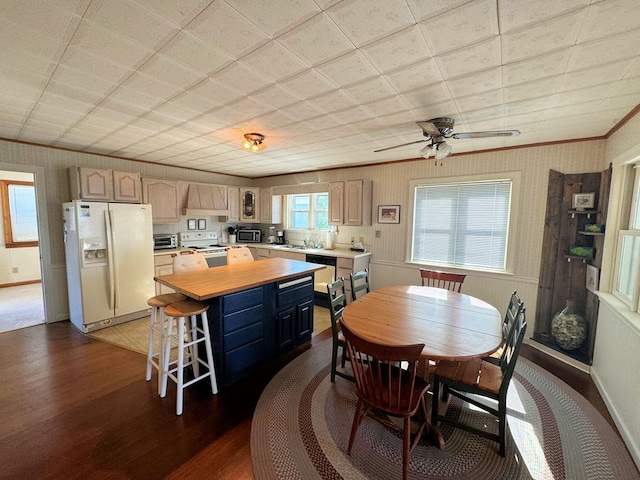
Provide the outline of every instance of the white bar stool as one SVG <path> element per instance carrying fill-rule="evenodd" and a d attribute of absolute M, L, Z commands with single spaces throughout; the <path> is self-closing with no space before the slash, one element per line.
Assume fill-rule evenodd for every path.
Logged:
<path fill-rule="evenodd" d="M 181 415 L 183 411 L 183 392 L 185 388 L 209 376 L 213 395 L 218 393 L 207 315 L 208 304 L 189 299 L 168 305 L 164 308 L 167 327 L 164 331 L 164 344 L 161 397 L 166 397 L 167 379 L 171 378 L 177 385 L 177 393 L 176 414 Z M 177 340 L 177 360 L 170 362 L 170 352 L 172 340 Z M 184 369 L 189 366 L 193 366 L 194 378 L 184 383 Z M 198 352 L 198 346 L 200 342 L 204 342 L 207 359 L 200 359 Z M 177 335 L 173 335 L 173 321 L 175 317 L 177 328 Z M 201 315 L 202 329 L 197 325 L 197 315 Z M 206 366 L 207 372 L 200 374 L 200 365 Z M 185 360 L 185 349 L 189 349 L 187 362 Z"/>
<path fill-rule="evenodd" d="M 187 299 L 185 295 L 178 293 L 169 293 L 155 296 L 148 299 L 147 304 L 152 308 L 151 315 L 148 350 L 146 373 L 146 382 L 151 380 L 153 366 L 158 370 L 158 394 L 161 394 L 162 380 L 162 373 L 163 332 L 165 321 L 164 307 L 172 303 L 183 301 Z M 157 334 L 159 348 L 157 352 L 155 349 L 155 340 Z"/>

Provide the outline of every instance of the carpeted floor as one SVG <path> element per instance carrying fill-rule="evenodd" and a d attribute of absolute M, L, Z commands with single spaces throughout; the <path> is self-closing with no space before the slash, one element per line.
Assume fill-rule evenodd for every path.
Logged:
<path fill-rule="evenodd" d="M 30 284 L 0 288 L 0 332 L 9 331 L 41 324 L 45 323 L 42 283 L 35 283 Z"/>
<path fill-rule="evenodd" d="M 606 479 L 639 479 L 638 471 L 617 434 L 601 415 L 581 396 L 562 381 L 522 357 L 518 363 L 509 392 L 508 403 L 508 438 L 506 458 L 497 455 L 497 443 L 448 426 L 440 428 L 447 445 L 442 451 L 422 441 L 411 454 L 409 478 L 416 479 Z M 345 453 L 357 399 L 354 384 L 340 378 L 333 384 L 329 381 L 331 346 L 331 339 L 307 351 L 284 368 L 271 382 L 262 394 L 254 414 L 251 433 L 251 452 L 255 478 L 259 480 L 272 479 L 319 478 L 378 479 L 401 478 L 402 450 L 400 436 L 369 418 L 365 419 L 355 440 L 352 456 Z M 447 415 L 464 417 L 465 421 L 497 428 L 493 418 L 451 396 Z"/>
<path fill-rule="evenodd" d="M 87 334 L 89 337 L 128 349 L 146 355 L 148 348 L 150 318 L 147 317 L 110 327 Z M 330 327 L 330 318 L 328 308 L 314 306 L 314 330 L 313 335 L 325 330 Z"/>

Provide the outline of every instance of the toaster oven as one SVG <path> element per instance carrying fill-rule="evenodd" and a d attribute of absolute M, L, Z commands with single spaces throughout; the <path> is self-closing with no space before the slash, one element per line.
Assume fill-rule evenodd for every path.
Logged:
<path fill-rule="evenodd" d="M 173 249 L 178 247 L 178 241 L 177 234 L 153 234 L 154 246 L 154 250 L 169 249 Z"/>

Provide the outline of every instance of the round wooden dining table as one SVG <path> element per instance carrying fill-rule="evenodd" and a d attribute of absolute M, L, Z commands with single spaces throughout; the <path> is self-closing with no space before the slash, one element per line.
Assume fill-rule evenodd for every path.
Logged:
<path fill-rule="evenodd" d="M 501 316 L 497 309 L 483 301 L 471 296 L 438 288 L 418 286 L 396 286 L 381 288 L 370 292 L 345 307 L 342 314 L 341 323 L 346 324 L 351 331 L 361 337 L 379 344 L 394 345 L 425 344 L 422 354 L 423 359 L 462 361 L 489 355 L 498 349 L 503 341 Z M 439 449 L 444 449 L 444 439 L 438 428 L 427 417 L 425 433 Z"/>
<path fill-rule="evenodd" d="M 375 343 L 391 345 L 425 344 L 422 356 L 434 360 L 447 360 L 462 361 L 489 355 L 498 349 L 503 341 L 501 315 L 495 307 L 473 296 L 432 287 L 414 286 L 392 286 L 374 290 L 348 305 L 343 311 L 342 320 L 355 334 Z"/>

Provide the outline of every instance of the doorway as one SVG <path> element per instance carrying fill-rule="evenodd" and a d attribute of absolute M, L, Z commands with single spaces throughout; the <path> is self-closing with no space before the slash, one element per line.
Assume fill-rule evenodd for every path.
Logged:
<path fill-rule="evenodd" d="M 45 309 L 43 285 L 42 281 L 43 277 L 41 259 L 37 204 L 35 190 L 35 174 L 27 171 L 0 170 L 0 208 L 3 213 L 3 221 L 0 225 L 0 333 L 45 323 Z M 33 224 L 31 229 L 29 223 Z"/>

